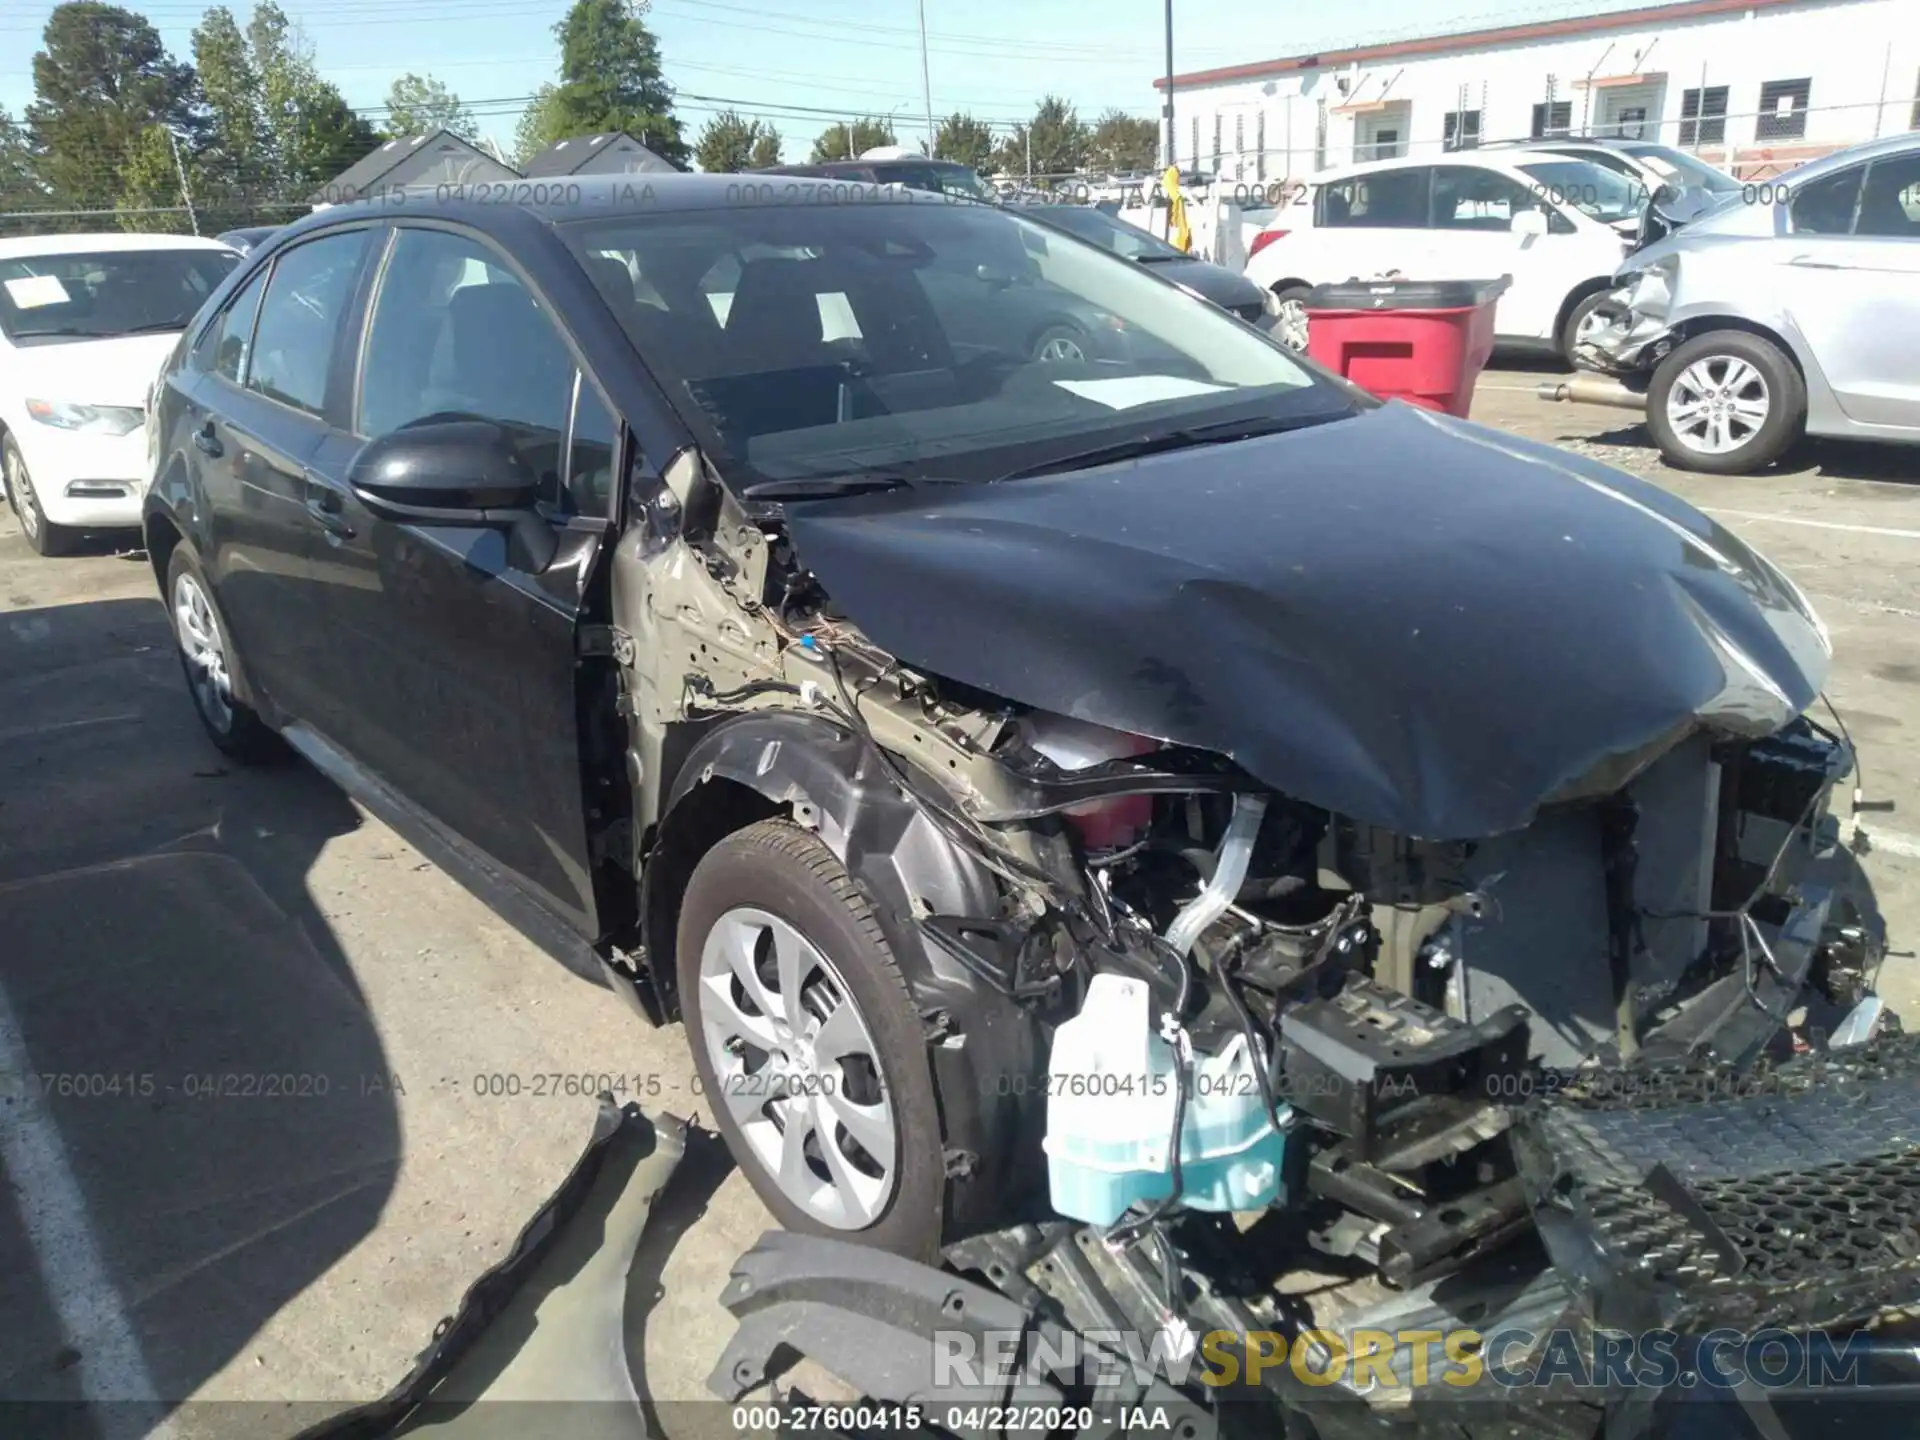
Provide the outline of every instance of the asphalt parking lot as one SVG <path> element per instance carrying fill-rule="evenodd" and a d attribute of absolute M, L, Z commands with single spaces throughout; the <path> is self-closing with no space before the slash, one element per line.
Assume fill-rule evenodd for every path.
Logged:
<path fill-rule="evenodd" d="M 103 541 L 75 559 L 40 560 L 0 508 L 0 1156 L 12 1186 L 0 1231 L 0 1397 L 120 1401 L 105 1429 L 140 1434 L 148 1406 L 170 1411 L 176 1435 L 278 1436 L 386 1390 L 570 1167 L 592 1123 L 591 1087 L 565 1078 L 615 1076 L 648 1108 L 700 1115 L 680 1032 L 652 1032 L 618 1002 L 547 960 L 407 844 L 301 765 L 249 772 L 225 764 L 196 728 L 146 562 Z M 1830 693 L 1863 751 L 1867 799 L 1895 806 L 1870 817 L 1866 866 L 1898 949 L 1920 936 L 1920 472 L 1915 452 L 1811 446 L 1774 474 L 1726 480 L 1667 472 L 1628 413 L 1537 401 L 1534 371 L 1505 364 L 1483 376 L 1474 416 L 1582 451 L 1664 483 L 1758 545 L 1794 575 L 1826 618 L 1838 653 Z M 647 1329 L 647 1383 L 658 1399 L 695 1398 L 732 1327 L 715 1300 L 732 1261 L 770 1222 L 741 1177 L 728 1173 L 708 1196 L 691 1195 Z M 1882 989 L 1920 1023 L 1920 960 L 1890 958 Z"/>

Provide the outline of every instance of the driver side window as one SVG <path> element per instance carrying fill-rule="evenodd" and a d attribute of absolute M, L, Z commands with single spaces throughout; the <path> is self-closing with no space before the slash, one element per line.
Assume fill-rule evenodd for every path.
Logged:
<path fill-rule="evenodd" d="M 562 511 L 575 511 L 580 495 L 600 493 L 600 487 L 567 487 L 567 440 L 577 369 L 551 315 L 500 259 L 479 242 L 448 231 L 399 229 L 372 307 L 359 383 L 356 430 L 370 439 L 433 417 L 485 419 L 507 428 L 523 460 L 540 476 L 544 498 Z"/>

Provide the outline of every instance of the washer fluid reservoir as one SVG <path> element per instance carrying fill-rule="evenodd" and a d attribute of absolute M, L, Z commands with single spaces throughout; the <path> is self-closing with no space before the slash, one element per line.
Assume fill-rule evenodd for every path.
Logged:
<path fill-rule="evenodd" d="M 1176 1063 L 1173 1049 L 1155 1030 L 1149 986 L 1126 976 L 1102 974 L 1093 977 L 1080 1013 L 1056 1029 L 1050 1053 L 1046 1140 L 1052 1206 L 1060 1215 L 1103 1227 L 1114 1224 L 1130 1206 L 1167 1197 L 1173 1188 L 1169 1149 L 1176 1097 Z M 1182 1128 L 1182 1203 L 1190 1208 L 1213 1211 L 1254 1210 L 1279 1202 L 1288 1110 L 1267 1116 L 1246 1039 L 1238 1034 L 1215 1056 L 1196 1055 Z"/>

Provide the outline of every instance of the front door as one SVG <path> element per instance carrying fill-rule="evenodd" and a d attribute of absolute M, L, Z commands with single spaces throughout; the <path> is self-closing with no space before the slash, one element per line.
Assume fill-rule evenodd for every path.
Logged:
<path fill-rule="evenodd" d="M 1855 423 L 1920 429 L 1920 261 L 1920 152 L 1907 152 L 1837 173 L 1803 187 L 1791 200 L 1793 233 L 1774 242 L 1783 305 L 1805 339 L 1841 410 Z"/>
<path fill-rule="evenodd" d="M 307 471 L 311 501 L 327 520 L 314 565 L 324 590 L 343 708 L 332 742 L 584 935 L 598 935 L 576 689 L 576 627 L 607 532 L 617 425 L 591 381 L 582 375 L 550 313 L 511 263 L 478 237 L 444 228 L 397 228 L 369 309 L 351 436 L 321 451 Z M 554 560 L 541 573 L 529 573 L 500 530 L 399 522 L 378 518 L 355 499 L 347 478 L 360 444 L 431 416 L 484 418 L 510 429 L 526 462 L 547 482 L 542 511 L 559 544 Z"/>
<path fill-rule="evenodd" d="M 1550 338 L 1559 308 L 1575 282 L 1567 272 L 1580 238 L 1574 223 L 1558 212 L 1544 186 L 1531 187 L 1502 171 L 1475 165 L 1460 164 L 1435 166 L 1433 191 L 1434 265 L 1437 279 L 1482 280 L 1511 276 L 1513 282 L 1497 303 L 1495 332 L 1504 338 Z M 1546 234 L 1516 233 L 1513 218 L 1530 210 L 1542 214 L 1548 227 Z"/>

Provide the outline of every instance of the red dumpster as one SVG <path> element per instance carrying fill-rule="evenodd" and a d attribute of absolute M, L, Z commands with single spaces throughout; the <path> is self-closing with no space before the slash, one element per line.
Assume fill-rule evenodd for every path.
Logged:
<path fill-rule="evenodd" d="M 1493 345 L 1495 304 L 1511 283 L 1511 277 L 1480 281 L 1351 281 L 1314 287 L 1303 300 L 1308 314 L 1308 354 L 1370 393 L 1462 417 L 1468 415 L 1476 379 L 1489 357 Z"/>

